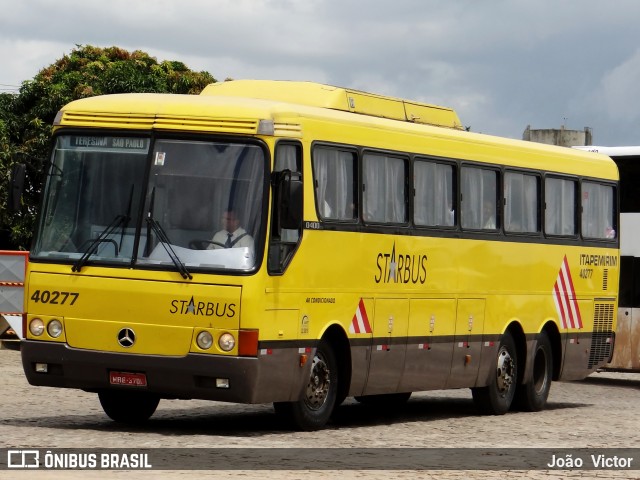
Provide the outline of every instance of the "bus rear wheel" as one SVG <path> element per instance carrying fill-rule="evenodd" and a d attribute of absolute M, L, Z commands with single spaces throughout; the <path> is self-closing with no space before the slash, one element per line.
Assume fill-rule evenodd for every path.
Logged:
<path fill-rule="evenodd" d="M 301 399 L 295 402 L 282 402 L 274 403 L 275 411 L 294 427 L 300 430 L 309 431 L 317 430 L 323 427 L 329 419 L 336 403 L 338 387 L 338 371 L 336 357 L 330 345 L 325 340 L 321 340 L 317 347 L 311 367 L 309 379 Z"/>
<path fill-rule="evenodd" d="M 155 412 L 160 400 L 159 396 L 145 392 L 133 392 L 110 390 L 98 393 L 99 400 L 104 411 L 111 419 L 119 423 L 130 424 L 140 424 L 146 422 Z"/>
<path fill-rule="evenodd" d="M 491 415 L 501 415 L 506 413 L 509 409 L 513 401 L 517 385 L 517 355 L 515 343 L 511 334 L 507 332 L 503 336 L 499 346 L 497 355 L 495 360 L 493 373 L 490 375 L 489 384 L 485 387 L 480 387 L 472 388 L 473 399 L 476 406 L 481 413 Z"/>
<path fill-rule="evenodd" d="M 544 330 L 539 335 L 533 359 L 533 368 L 531 380 L 527 383 L 518 385 L 516 390 L 515 405 L 518 409 L 532 412 L 541 410 L 545 407 L 551 386 L 552 378 L 552 349 L 548 334 Z"/>

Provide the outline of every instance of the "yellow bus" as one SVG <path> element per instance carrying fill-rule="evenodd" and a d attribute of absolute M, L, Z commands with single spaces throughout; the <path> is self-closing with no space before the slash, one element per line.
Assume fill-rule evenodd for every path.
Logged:
<path fill-rule="evenodd" d="M 24 368 L 30 384 L 95 391 L 106 414 L 116 422 L 144 422 L 154 413 L 160 399 L 203 399 L 248 403 L 270 403 L 295 429 L 322 429 L 336 407 L 351 395 L 361 402 L 399 404 L 416 391 L 470 387 L 475 404 L 482 413 L 503 414 L 512 408 L 539 410 L 545 406 L 552 380 L 582 379 L 610 360 L 615 333 L 619 266 L 617 170 L 612 160 L 600 155 L 472 133 L 464 129 L 453 109 L 307 82 L 233 81 L 213 84 L 197 96 L 130 94 L 87 98 L 67 104 L 56 117 L 51 161 L 26 279 L 25 339 L 20 347 Z"/>

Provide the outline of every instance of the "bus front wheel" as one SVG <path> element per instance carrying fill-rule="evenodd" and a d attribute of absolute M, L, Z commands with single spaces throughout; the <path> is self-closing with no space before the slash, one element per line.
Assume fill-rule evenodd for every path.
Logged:
<path fill-rule="evenodd" d="M 130 424 L 138 424 L 143 423 L 149 419 L 155 411 L 158 405 L 160 400 L 159 396 L 145 392 L 131 392 L 123 391 L 109 390 L 98 393 L 99 400 L 104 411 L 111 419 L 119 423 Z"/>
<path fill-rule="evenodd" d="M 330 345 L 325 340 L 321 340 L 317 347 L 310 370 L 310 375 L 301 399 L 294 402 L 282 402 L 274 403 L 275 412 L 283 417 L 297 429 L 308 431 L 318 430 L 324 426 L 329 419 L 336 403 L 338 387 L 338 371 L 336 357 Z"/>
<path fill-rule="evenodd" d="M 480 387 L 472 388 L 472 392 L 474 403 L 481 413 L 491 415 L 501 415 L 506 413 L 509 409 L 513 401 L 515 395 L 517 384 L 517 355 L 515 343 L 511 334 L 507 332 L 503 336 L 499 346 L 492 373 L 489 380 L 489 384 L 485 387 Z"/>

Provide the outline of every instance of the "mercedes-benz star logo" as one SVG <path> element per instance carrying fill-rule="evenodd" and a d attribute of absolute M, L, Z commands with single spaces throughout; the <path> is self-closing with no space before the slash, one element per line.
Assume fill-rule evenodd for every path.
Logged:
<path fill-rule="evenodd" d="M 122 347 L 128 348 L 134 345 L 136 338 L 135 333 L 132 329 L 128 328 L 124 328 L 119 331 L 117 336 L 118 342 Z"/>

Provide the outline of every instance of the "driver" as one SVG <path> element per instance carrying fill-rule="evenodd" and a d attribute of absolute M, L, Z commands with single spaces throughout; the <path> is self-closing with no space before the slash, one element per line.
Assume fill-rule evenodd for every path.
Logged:
<path fill-rule="evenodd" d="M 221 218 L 222 230 L 216 232 L 211 241 L 209 249 L 238 248 L 247 247 L 253 250 L 254 244 L 254 240 L 245 229 L 240 226 L 240 221 L 236 212 L 231 208 L 224 211 Z"/>

